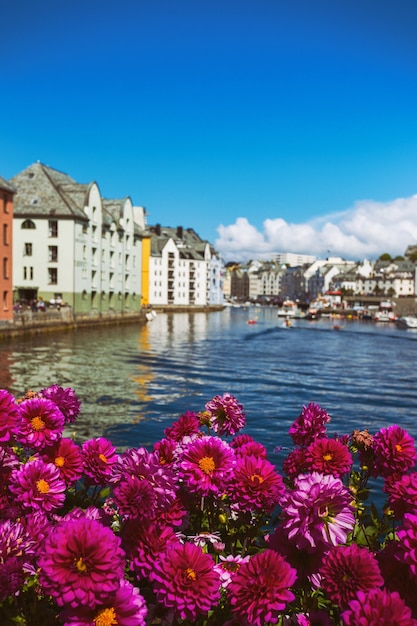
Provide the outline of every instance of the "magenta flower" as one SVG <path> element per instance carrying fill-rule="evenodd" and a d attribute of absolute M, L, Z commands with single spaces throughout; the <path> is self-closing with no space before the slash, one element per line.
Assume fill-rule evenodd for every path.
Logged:
<path fill-rule="evenodd" d="M 158 452 L 150 452 L 144 448 L 128 449 L 120 456 L 113 473 L 113 481 L 119 484 L 117 500 L 124 507 L 127 503 L 123 494 L 132 489 L 132 497 L 148 502 L 152 508 L 146 513 L 146 517 L 152 517 L 157 510 L 161 512 L 168 510 L 176 498 L 177 490 L 177 476 L 170 465 L 161 465 Z M 137 481 L 131 481 L 128 485 L 122 486 L 127 476 L 136 477 Z M 144 486 L 140 487 L 138 481 L 149 484 L 151 491 Z"/>
<path fill-rule="evenodd" d="M 48 512 L 61 507 L 65 500 L 65 492 L 66 486 L 65 482 L 61 479 L 59 471 L 52 463 L 46 463 L 39 459 L 35 459 L 28 462 L 12 472 L 10 480 L 10 490 L 15 496 L 18 503 L 25 508 L 33 511 L 40 510 Z"/>
<path fill-rule="evenodd" d="M 178 539 L 173 529 L 169 526 L 144 519 L 139 523 L 135 520 L 129 520 L 123 529 L 122 534 L 123 547 L 130 562 L 131 568 L 136 574 L 139 580 L 149 577 L 155 562 L 170 546 L 178 544 Z"/>
<path fill-rule="evenodd" d="M 284 527 L 288 532 L 288 537 L 301 549 L 310 547 L 315 548 L 323 544 L 330 546 L 345 543 L 348 532 L 352 530 L 355 523 L 354 510 L 351 504 L 352 497 L 339 478 L 313 472 L 310 474 L 298 476 L 295 480 L 295 489 L 286 493 L 281 502 L 284 514 Z"/>
<path fill-rule="evenodd" d="M 284 557 L 289 564 L 297 570 L 297 579 L 295 585 L 301 587 L 307 585 L 311 588 L 316 588 L 320 586 L 318 572 L 322 564 L 323 558 L 327 553 L 327 547 L 323 544 L 313 550 L 309 544 L 303 549 L 297 548 L 296 541 L 288 539 L 288 532 L 282 525 L 278 525 L 273 534 L 269 536 L 267 544 L 269 548 L 274 550 Z"/>
<path fill-rule="evenodd" d="M 304 405 L 300 414 L 289 429 L 289 433 L 295 445 L 307 446 L 317 438 L 324 436 L 326 429 L 326 424 L 331 420 L 330 416 L 326 410 L 321 408 L 318 404 L 311 403 L 307 406 Z"/>
<path fill-rule="evenodd" d="M 3 389 L 0 392 L 0 442 L 8 442 L 14 439 L 19 431 L 21 419 L 21 414 L 18 405 L 17 405 L 14 397 L 10 393 Z"/>
<path fill-rule="evenodd" d="M 175 617 L 193 622 L 199 615 L 205 614 L 216 605 L 220 597 L 220 582 L 218 574 L 214 571 L 214 562 L 210 554 L 205 554 L 199 546 L 189 543 L 171 546 L 155 563 L 150 577 L 157 600 L 167 608 L 173 610 Z"/>
<path fill-rule="evenodd" d="M 294 478 L 300 474 L 308 472 L 307 463 L 307 448 L 295 448 L 289 452 L 287 456 L 283 462 L 283 470 L 288 477 Z"/>
<path fill-rule="evenodd" d="M 417 620 L 412 618 L 411 611 L 405 604 L 397 592 L 389 592 L 385 590 L 378 589 L 374 589 L 366 592 L 360 591 L 357 594 L 357 598 L 349 603 L 349 609 L 343 612 L 341 616 L 342 622 L 345 626 L 394 626 L 417 626 Z"/>
<path fill-rule="evenodd" d="M 417 457 L 414 440 L 406 431 L 397 425 L 393 425 L 386 428 L 382 429 L 374 436 L 373 447 L 375 457 L 375 461 L 373 473 L 375 476 L 379 475 L 386 477 L 396 474 L 404 474 L 415 465 Z"/>
<path fill-rule="evenodd" d="M 380 587 L 385 583 L 374 555 L 364 548 L 360 548 L 355 544 L 347 546 L 341 546 L 333 547 L 327 555 L 319 572 L 321 576 L 321 587 L 330 600 L 342 608 L 347 608 L 348 603 L 356 597 L 357 591 L 368 591 L 374 588 Z"/>
<path fill-rule="evenodd" d="M 118 508 L 121 515 L 132 519 L 145 517 L 151 519 L 155 517 L 156 509 L 156 495 L 150 483 L 135 476 L 126 475 L 114 489 L 114 500 Z"/>
<path fill-rule="evenodd" d="M 380 569 L 385 581 L 385 588 L 389 591 L 397 591 L 407 605 L 411 608 L 413 616 L 417 619 L 417 577 L 412 573 L 408 563 L 403 558 L 403 551 L 401 541 L 393 540 L 387 543 L 382 551 L 377 554 Z"/>
<path fill-rule="evenodd" d="M 243 434 L 236 435 L 232 440 L 230 444 L 232 448 L 236 449 L 236 450 L 240 447 L 248 443 L 255 442 L 254 438 L 250 435 L 245 433 L 241 433 Z"/>
<path fill-rule="evenodd" d="M 175 440 L 166 438 L 159 441 L 154 444 L 154 452 L 159 460 L 159 463 L 161 466 L 170 465 L 174 462 L 175 458 L 175 452 L 177 445 Z"/>
<path fill-rule="evenodd" d="M 402 560 L 407 563 L 412 574 L 417 578 L 417 515 L 409 513 L 405 513 L 402 528 L 398 530 L 398 537 L 400 544 L 400 549 L 402 556 Z"/>
<path fill-rule="evenodd" d="M 389 495 L 389 502 L 390 506 L 393 511 L 396 518 L 401 519 L 405 513 L 413 513 L 417 514 L 417 472 L 413 472 L 409 474 L 403 474 L 399 476 L 395 475 L 387 477 L 385 481 L 384 490 Z"/>
<path fill-rule="evenodd" d="M 261 444 L 255 441 L 249 442 L 240 446 L 235 449 L 237 455 L 242 456 L 252 456 L 259 457 L 265 459 L 267 458 L 267 451 L 265 447 Z"/>
<path fill-rule="evenodd" d="M 267 623 L 276 622 L 285 609 L 288 603 L 294 600 L 295 596 L 290 590 L 296 579 L 296 570 L 291 567 L 282 556 L 272 550 L 268 550 L 253 555 L 248 562 L 241 565 L 228 586 L 228 590 L 233 613 L 243 619 L 246 618 L 252 626 L 262 626 Z"/>
<path fill-rule="evenodd" d="M 50 387 L 41 390 L 39 394 L 43 397 L 53 401 L 60 410 L 64 416 L 66 423 L 74 422 L 80 413 L 81 403 L 75 394 L 72 388 L 63 388 L 55 384 Z"/>
<path fill-rule="evenodd" d="M 331 474 L 339 477 L 349 472 L 353 464 L 353 459 L 347 447 L 335 439 L 320 438 L 314 440 L 308 447 L 306 455 L 306 462 L 308 467 L 308 471 L 316 471 L 325 474 Z"/>
<path fill-rule="evenodd" d="M 55 403 L 45 398 L 35 398 L 24 400 L 20 405 L 20 409 L 22 418 L 18 437 L 20 442 L 27 447 L 39 450 L 52 445 L 61 438 L 65 422 L 64 416 Z"/>
<path fill-rule="evenodd" d="M 119 587 L 112 597 L 109 597 L 104 604 L 92 609 L 81 607 L 75 610 L 65 610 L 61 616 L 65 621 L 65 625 L 78 626 L 146 626 L 147 607 L 144 599 L 140 594 L 139 590 L 126 580 L 122 579 Z"/>
<path fill-rule="evenodd" d="M 260 457 L 250 456 L 238 457 L 232 483 L 229 490 L 229 495 L 231 499 L 241 511 L 262 511 L 269 514 L 279 502 L 281 496 L 285 489 L 282 478 L 275 470 L 275 466 L 267 460 Z"/>
<path fill-rule="evenodd" d="M 79 448 L 72 439 L 67 438 L 63 438 L 52 446 L 46 449 L 43 459 L 52 463 L 57 467 L 60 473 L 61 477 L 67 484 L 71 484 L 80 479 L 83 474 L 83 459 Z"/>
<path fill-rule="evenodd" d="M 124 553 L 120 547 L 120 540 L 109 528 L 94 520 L 82 518 L 75 520 L 61 522 L 45 541 L 39 561 L 40 573 L 40 583 L 45 594 L 51 595 L 58 606 L 72 608 L 84 607 L 93 609 L 106 603 L 111 596 L 119 589 L 120 581 L 124 574 Z"/>
<path fill-rule="evenodd" d="M 169 427 L 164 430 L 164 434 L 167 439 L 173 440 L 177 442 L 181 441 L 185 436 L 192 436 L 198 433 L 200 424 L 199 423 L 199 419 L 196 413 L 190 411 L 186 411 L 180 418 Z"/>
<path fill-rule="evenodd" d="M 183 453 L 178 469 L 179 476 L 183 481 L 189 491 L 200 496 L 205 496 L 209 494 L 220 494 L 224 492 L 231 478 L 235 462 L 235 457 L 234 452 L 230 446 L 222 440 L 216 437 L 207 436 L 200 439 L 196 439 L 189 444 Z"/>
<path fill-rule="evenodd" d="M 111 442 L 104 438 L 100 438 L 90 439 L 82 444 L 82 454 L 84 465 L 84 472 L 92 484 L 105 485 L 112 477 L 114 466 L 118 460 L 118 456 L 116 453 L 116 449 Z"/>
<path fill-rule="evenodd" d="M 26 581 L 27 574 L 24 570 L 22 560 L 15 556 L 4 559 L 0 559 L 0 603 L 11 596 L 18 595 Z"/>
<path fill-rule="evenodd" d="M 233 395 L 226 393 L 221 396 L 217 395 L 205 405 L 206 411 L 210 414 L 211 424 L 214 431 L 220 435 L 234 435 L 245 426 L 246 421 L 242 406 Z"/>

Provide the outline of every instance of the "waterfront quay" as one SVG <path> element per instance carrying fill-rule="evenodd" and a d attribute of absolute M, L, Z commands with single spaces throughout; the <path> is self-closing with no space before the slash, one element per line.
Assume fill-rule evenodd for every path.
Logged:
<path fill-rule="evenodd" d="M 224 305 L 200 306 L 190 306 L 163 305 L 150 308 L 144 308 L 137 312 L 115 312 L 97 313 L 91 312 L 87 314 L 74 313 L 72 307 L 66 306 L 59 308 L 48 308 L 44 311 L 34 311 L 29 308 L 14 312 L 13 320 L 0 322 L 0 340 L 22 335 L 29 335 L 52 332 L 73 330 L 81 328 L 111 325 L 134 324 L 142 325 L 148 323 L 150 310 L 156 314 L 160 312 L 171 313 L 187 312 L 192 313 L 221 311 Z"/>

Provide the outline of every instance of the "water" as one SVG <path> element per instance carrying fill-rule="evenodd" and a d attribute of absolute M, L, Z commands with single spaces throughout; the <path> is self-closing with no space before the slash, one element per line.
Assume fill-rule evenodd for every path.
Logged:
<path fill-rule="evenodd" d="M 128 325 L 41 335 L 0 344 L 2 362 L 0 385 L 19 397 L 28 389 L 38 389 L 56 383 L 74 388 L 82 403 L 82 413 L 74 428 L 78 442 L 99 434 L 109 437 L 118 447 L 150 445 L 163 436 L 163 430 L 185 410 L 199 411 L 215 395 L 230 391 L 242 403 L 247 414 L 247 431 L 267 447 L 270 454 L 276 445 L 289 446 L 288 429 L 304 404 L 315 402 L 327 409 L 332 417 L 329 432 L 349 433 L 354 428 L 369 428 L 372 432 L 396 422 L 417 438 L 417 392 L 415 362 L 417 351 L 417 333 L 371 322 L 339 321 L 338 331 L 330 319 L 317 322 L 296 321 L 293 328 L 284 328 L 275 308 L 228 308 L 221 312 L 161 314 L 145 326 Z M 258 323 L 248 326 L 247 319 L 255 317 Z"/>

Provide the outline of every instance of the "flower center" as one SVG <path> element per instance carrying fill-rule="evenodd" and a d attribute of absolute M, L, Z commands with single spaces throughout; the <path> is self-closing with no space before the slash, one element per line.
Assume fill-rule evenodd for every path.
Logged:
<path fill-rule="evenodd" d="M 187 568 L 185 571 L 186 578 L 193 581 L 196 580 L 197 577 L 195 571 L 191 568 Z"/>
<path fill-rule="evenodd" d="M 49 484 L 43 479 L 41 479 L 36 482 L 36 486 L 39 492 L 39 493 L 44 494 L 48 493 L 50 490 Z"/>
<path fill-rule="evenodd" d="M 65 463 L 65 458 L 61 456 L 59 456 L 55 458 L 55 465 L 58 467 L 63 467 Z"/>
<path fill-rule="evenodd" d="M 198 464 L 200 468 L 204 473 L 209 474 L 215 470 L 215 467 L 214 458 L 205 456 L 200 459 Z"/>
<path fill-rule="evenodd" d="M 31 423 L 33 430 L 38 431 L 40 431 L 44 429 L 45 427 L 45 423 L 40 416 L 35 416 L 35 417 L 31 419 Z"/>
<path fill-rule="evenodd" d="M 79 572 L 83 573 L 87 571 L 87 567 L 85 563 L 84 562 L 82 557 L 79 557 L 77 561 L 76 559 L 74 562 L 76 568 Z"/>
<path fill-rule="evenodd" d="M 97 626 L 113 626 L 119 623 L 117 619 L 116 613 L 113 607 L 110 608 L 102 609 L 93 620 L 94 624 Z"/>
<path fill-rule="evenodd" d="M 256 483 L 261 484 L 264 482 L 264 478 L 261 475 L 257 474 L 252 474 L 250 477 L 250 479 L 251 481 Z"/>
<path fill-rule="evenodd" d="M 105 463 L 108 463 L 107 458 L 104 454 L 100 453 L 99 455 L 99 459 Z"/>
<path fill-rule="evenodd" d="M 402 446 L 400 444 L 396 444 L 395 447 L 398 452 L 402 452 Z"/>
<path fill-rule="evenodd" d="M 323 455 L 323 459 L 324 461 L 328 461 L 332 460 L 332 455 L 329 453 L 327 453 Z"/>

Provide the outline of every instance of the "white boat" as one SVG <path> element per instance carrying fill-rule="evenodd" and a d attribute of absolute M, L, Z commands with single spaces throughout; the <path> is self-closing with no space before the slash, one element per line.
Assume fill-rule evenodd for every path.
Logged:
<path fill-rule="evenodd" d="M 277 315 L 278 317 L 293 318 L 299 318 L 304 316 L 304 313 L 300 310 L 295 302 L 291 300 L 286 300 L 278 310 Z"/>
<path fill-rule="evenodd" d="M 407 329 L 417 329 L 417 317 L 415 316 L 404 316 L 402 317 L 401 317 L 396 320 L 396 324 L 398 328 Z"/>

